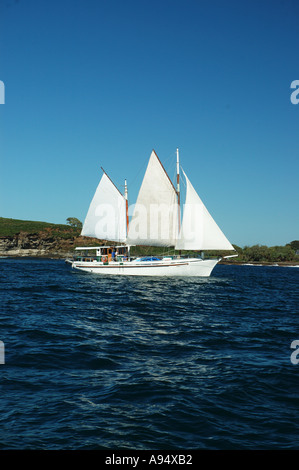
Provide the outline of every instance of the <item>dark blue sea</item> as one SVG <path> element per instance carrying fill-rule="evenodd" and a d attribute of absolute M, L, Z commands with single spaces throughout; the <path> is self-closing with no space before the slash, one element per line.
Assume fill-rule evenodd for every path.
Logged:
<path fill-rule="evenodd" d="M 299 312 L 298 291 L 299 269 L 295 267 L 218 265 L 210 278 L 180 278 L 106 277 L 78 272 L 61 260 L 17 259 L 0 259 L 0 340 L 4 343 L 5 359 L 0 366 L 0 450 L 175 450 L 244 450 L 299 449 L 299 366 L 292 343 L 299 340 Z"/>

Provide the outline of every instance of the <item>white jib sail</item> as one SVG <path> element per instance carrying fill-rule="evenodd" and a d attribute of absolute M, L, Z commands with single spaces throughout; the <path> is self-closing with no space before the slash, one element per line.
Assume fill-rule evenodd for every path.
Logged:
<path fill-rule="evenodd" d="M 153 151 L 151 155 L 137 199 L 130 224 L 127 243 L 134 245 L 163 246 L 174 246 L 178 235 L 178 208 L 176 191 L 155 152 Z"/>
<path fill-rule="evenodd" d="M 97 188 L 89 208 L 82 230 L 81 235 L 110 241 L 125 242 L 126 238 L 126 203 L 125 199 L 105 173 L 104 173 Z"/>
<path fill-rule="evenodd" d="M 216 223 L 208 211 L 198 195 L 184 172 L 183 172 L 186 179 L 186 199 L 184 207 L 181 229 L 179 238 L 177 241 L 175 248 L 181 250 L 235 250 Z"/>

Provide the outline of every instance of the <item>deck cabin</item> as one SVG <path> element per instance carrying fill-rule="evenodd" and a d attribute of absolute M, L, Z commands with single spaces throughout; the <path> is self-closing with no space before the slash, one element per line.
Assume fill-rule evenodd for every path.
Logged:
<path fill-rule="evenodd" d="M 121 262 L 128 261 L 130 254 L 130 247 L 122 245 L 117 246 L 113 246 L 109 245 L 110 246 L 85 247 L 78 247 L 74 249 L 79 253 L 75 255 L 76 261 L 88 261 L 111 262 L 116 261 Z"/>

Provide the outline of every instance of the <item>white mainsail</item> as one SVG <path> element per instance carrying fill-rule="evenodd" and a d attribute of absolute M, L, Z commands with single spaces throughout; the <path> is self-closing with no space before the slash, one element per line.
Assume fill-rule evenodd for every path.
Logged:
<path fill-rule="evenodd" d="M 81 234 L 83 236 L 92 237 L 111 241 L 124 242 L 126 241 L 126 202 L 124 197 L 118 190 L 107 175 L 108 174 L 104 173 L 97 188 L 91 203 L 85 220 L 83 226 Z"/>
<path fill-rule="evenodd" d="M 178 213 L 177 194 L 173 185 L 168 176 L 155 152 L 152 151 L 150 158 L 138 196 L 130 223 L 127 244 L 136 245 L 161 246 L 174 246 L 178 235 Z"/>
<path fill-rule="evenodd" d="M 184 172 L 183 172 L 186 179 L 186 201 L 185 201 L 181 228 L 179 237 L 175 245 L 175 249 L 182 250 L 235 250 L 216 223 L 208 211 Z"/>

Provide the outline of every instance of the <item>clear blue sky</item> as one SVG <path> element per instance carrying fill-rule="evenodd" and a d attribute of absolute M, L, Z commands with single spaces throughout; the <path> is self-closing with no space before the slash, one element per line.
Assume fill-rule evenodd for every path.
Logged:
<path fill-rule="evenodd" d="M 299 133 L 299 106 L 291 103 L 291 81 L 299 79 L 299 2 L 295 0 L 212 0 L 0 0 L 0 79 L 5 83 L 5 104 L 0 106 L 0 216 L 5 217 L 63 223 L 70 215 L 84 220 L 89 204 L 104 168 L 122 191 L 125 177 L 128 181 L 130 204 L 134 204 L 150 153 L 154 148 L 173 178 L 176 147 L 180 149 L 181 164 L 208 209 L 231 242 L 240 246 L 256 244 L 282 245 L 299 238 L 298 207 Z"/>

